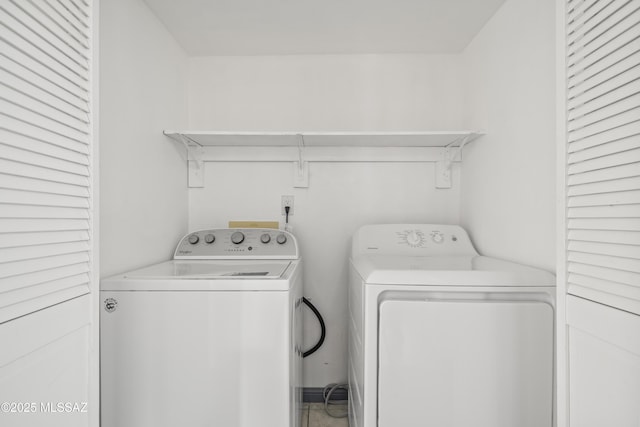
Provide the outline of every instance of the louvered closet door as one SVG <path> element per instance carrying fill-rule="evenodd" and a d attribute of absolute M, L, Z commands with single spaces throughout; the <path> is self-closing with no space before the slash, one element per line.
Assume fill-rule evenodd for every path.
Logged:
<path fill-rule="evenodd" d="M 0 323 L 73 298 L 89 292 L 91 201 L 91 192 L 90 61 L 91 25 L 89 0 L 1 0 L 0 5 Z"/>
<path fill-rule="evenodd" d="M 568 78 L 567 231 L 568 243 L 568 293 L 640 315 L 640 0 L 574 0 L 568 2 L 567 48 L 568 52 L 567 74 Z"/>

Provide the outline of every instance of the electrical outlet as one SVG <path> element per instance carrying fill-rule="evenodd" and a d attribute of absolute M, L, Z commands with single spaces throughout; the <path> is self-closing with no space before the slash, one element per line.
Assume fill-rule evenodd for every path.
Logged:
<path fill-rule="evenodd" d="M 282 195 L 281 198 L 281 215 L 284 216 L 286 215 L 285 208 L 287 206 L 289 206 L 289 216 L 293 215 L 294 213 L 294 196 L 292 195 Z"/>

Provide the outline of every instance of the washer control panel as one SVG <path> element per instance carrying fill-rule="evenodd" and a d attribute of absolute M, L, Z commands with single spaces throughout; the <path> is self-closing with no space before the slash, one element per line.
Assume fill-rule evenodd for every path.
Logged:
<path fill-rule="evenodd" d="M 466 231 L 459 226 L 434 224 L 383 224 L 379 225 L 369 225 L 361 227 L 354 236 L 353 245 L 353 256 L 360 254 L 373 254 L 427 256 L 478 255 L 475 250 Z"/>
<path fill-rule="evenodd" d="M 289 232 L 273 229 L 243 228 L 235 228 L 231 229 L 213 229 L 201 230 L 190 233 L 181 239 L 174 254 L 174 259 L 295 259 L 299 257 L 297 243 L 295 237 Z"/>

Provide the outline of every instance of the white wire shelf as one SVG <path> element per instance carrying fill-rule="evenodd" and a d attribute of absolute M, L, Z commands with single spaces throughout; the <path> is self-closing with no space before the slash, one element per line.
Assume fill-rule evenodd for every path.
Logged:
<path fill-rule="evenodd" d="M 443 147 L 459 145 L 466 137 L 471 140 L 483 133 L 468 130 L 459 131 L 383 131 L 379 132 L 373 131 L 320 132 L 310 131 L 267 131 L 263 132 L 253 131 L 179 131 L 165 130 L 164 134 L 174 139 L 204 147 L 215 146 L 297 146 L 301 144 L 306 147 L 344 147 Z"/>
<path fill-rule="evenodd" d="M 473 131 L 344 131 L 338 132 L 292 131 L 177 131 L 165 130 L 164 134 L 185 146 L 187 150 L 189 169 L 189 187 L 200 187 L 204 185 L 204 162 L 294 162 L 294 187 L 309 187 L 308 162 L 436 162 L 436 187 L 441 188 L 451 188 L 451 166 L 452 162 L 461 160 L 461 151 L 465 144 L 474 140 L 484 133 Z"/>

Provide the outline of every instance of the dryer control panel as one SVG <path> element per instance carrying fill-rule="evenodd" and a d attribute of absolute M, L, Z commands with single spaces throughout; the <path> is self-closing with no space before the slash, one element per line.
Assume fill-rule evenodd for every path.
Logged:
<path fill-rule="evenodd" d="M 361 254 L 409 255 L 414 256 L 451 256 L 478 255 L 475 250 L 466 231 L 461 226 L 433 224 L 381 224 L 379 225 L 367 225 L 360 228 L 354 235 L 352 248 L 354 257 Z"/>
<path fill-rule="evenodd" d="M 290 232 L 273 229 L 245 228 L 227 228 L 225 229 L 213 229 L 201 230 L 190 233 L 181 239 L 174 254 L 174 259 L 299 259 L 297 240 Z"/>

